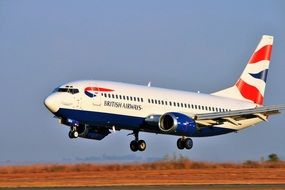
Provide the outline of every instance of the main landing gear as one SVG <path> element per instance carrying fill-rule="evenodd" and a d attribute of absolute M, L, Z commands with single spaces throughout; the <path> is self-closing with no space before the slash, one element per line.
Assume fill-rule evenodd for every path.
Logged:
<path fill-rule="evenodd" d="M 139 151 L 137 150 L 141 151 L 144 151 L 146 148 L 146 142 L 143 140 L 139 140 L 138 133 L 139 132 L 134 132 L 135 140 L 131 141 L 130 145 L 130 149 L 134 152 Z"/>
<path fill-rule="evenodd" d="M 73 138 L 78 138 L 79 134 L 76 128 L 77 127 L 71 127 L 71 128 L 68 135 L 70 136 L 68 137 L 72 139 Z"/>
<path fill-rule="evenodd" d="M 184 149 L 191 149 L 193 146 L 193 142 L 191 138 L 187 138 L 184 137 L 180 138 L 177 140 L 177 145 L 178 149 L 182 150 L 182 149 L 186 148 Z"/>

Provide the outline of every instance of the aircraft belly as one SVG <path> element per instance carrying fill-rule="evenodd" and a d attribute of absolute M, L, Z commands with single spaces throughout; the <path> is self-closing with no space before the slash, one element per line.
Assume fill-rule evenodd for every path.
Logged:
<path fill-rule="evenodd" d="M 152 133 L 174 135 L 181 136 L 198 137 L 215 136 L 237 131 L 255 124 L 260 122 L 262 120 L 255 118 L 249 119 L 241 122 L 241 126 L 235 126 L 231 124 L 226 124 L 217 126 L 207 127 L 202 127 L 197 130 L 194 134 L 188 135 L 177 133 L 178 132 L 167 133 L 160 131 L 158 127 L 150 126 L 145 125 L 145 119 L 144 117 L 125 115 L 92 111 L 78 110 L 74 109 L 60 108 L 56 115 L 59 117 L 61 117 L 73 119 L 83 123 L 95 126 L 113 127 L 114 125 L 118 129 L 134 130 L 138 130 Z"/>
<path fill-rule="evenodd" d="M 112 127 L 114 126 L 121 129 L 128 129 L 133 130 L 140 127 L 144 122 L 144 118 L 133 116 L 129 116 L 116 114 L 99 112 L 91 111 L 80 110 L 70 109 L 60 108 L 58 112 L 55 114 L 59 117 L 70 118 L 78 121 L 85 124 L 97 126 Z"/>

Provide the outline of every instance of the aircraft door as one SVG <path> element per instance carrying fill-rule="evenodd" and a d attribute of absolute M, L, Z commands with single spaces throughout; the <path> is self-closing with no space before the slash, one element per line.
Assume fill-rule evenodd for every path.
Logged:
<path fill-rule="evenodd" d="M 74 108 L 77 109 L 82 109 L 81 105 L 82 101 L 82 97 L 81 93 L 77 93 L 79 94 L 75 94 L 74 97 Z"/>

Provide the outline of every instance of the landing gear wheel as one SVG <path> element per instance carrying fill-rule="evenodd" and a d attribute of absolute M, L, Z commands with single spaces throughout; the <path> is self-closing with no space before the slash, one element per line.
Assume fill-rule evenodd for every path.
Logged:
<path fill-rule="evenodd" d="M 177 146 L 179 150 L 180 148 L 180 150 L 184 149 L 184 144 L 185 144 L 182 138 L 179 138 L 177 141 Z"/>
<path fill-rule="evenodd" d="M 191 138 L 179 138 L 177 141 L 177 145 L 178 149 L 182 150 L 183 149 L 185 148 L 189 150 L 190 149 L 193 147 L 193 142 Z"/>
<path fill-rule="evenodd" d="M 141 151 L 144 151 L 146 148 L 146 142 L 143 140 L 139 140 L 139 134 L 138 136 L 139 131 L 133 131 L 133 133 L 131 133 L 135 136 L 135 140 L 131 141 L 130 145 L 130 149 L 134 152 L 139 151 L 137 150 Z"/>
<path fill-rule="evenodd" d="M 184 141 L 184 145 L 186 149 L 190 150 L 193 146 L 193 142 L 191 138 L 186 138 Z"/>
<path fill-rule="evenodd" d="M 69 131 L 68 135 L 70 139 L 73 139 L 74 137 L 71 131 Z"/>
<path fill-rule="evenodd" d="M 73 133 L 74 138 L 78 138 L 79 135 L 77 131 L 73 131 L 72 133 Z"/>
<path fill-rule="evenodd" d="M 77 130 L 76 131 L 76 127 L 71 127 L 71 128 L 68 135 L 70 139 L 71 138 L 78 138 L 79 134 Z"/>
<path fill-rule="evenodd" d="M 131 141 L 130 145 L 130 149 L 134 152 L 138 151 L 138 142 L 134 140 L 132 141 Z"/>
<path fill-rule="evenodd" d="M 138 150 L 140 151 L 144 151 L 146 148 L 146 144 L 144 140 L 139 140 L 137 144 L 138 144 Z"/>

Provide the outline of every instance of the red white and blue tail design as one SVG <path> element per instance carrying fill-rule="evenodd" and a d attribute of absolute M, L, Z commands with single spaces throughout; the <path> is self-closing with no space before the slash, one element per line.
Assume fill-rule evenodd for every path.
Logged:
<path fill-rule="evenodd" d="M 226 97 L 243 100 L 252 102 L 259 105 L 263 105 L 265 89 L 266 85 L 267 75 L 269 68 L 271 53 L 273 42 L 273 36 L 264 35 L 258 45 L 248 62 L 244 70 L 239 79 L 235 84 L 235 85 L 231 87 L 221 91 L 212 94 L 214 95 Z"/>

